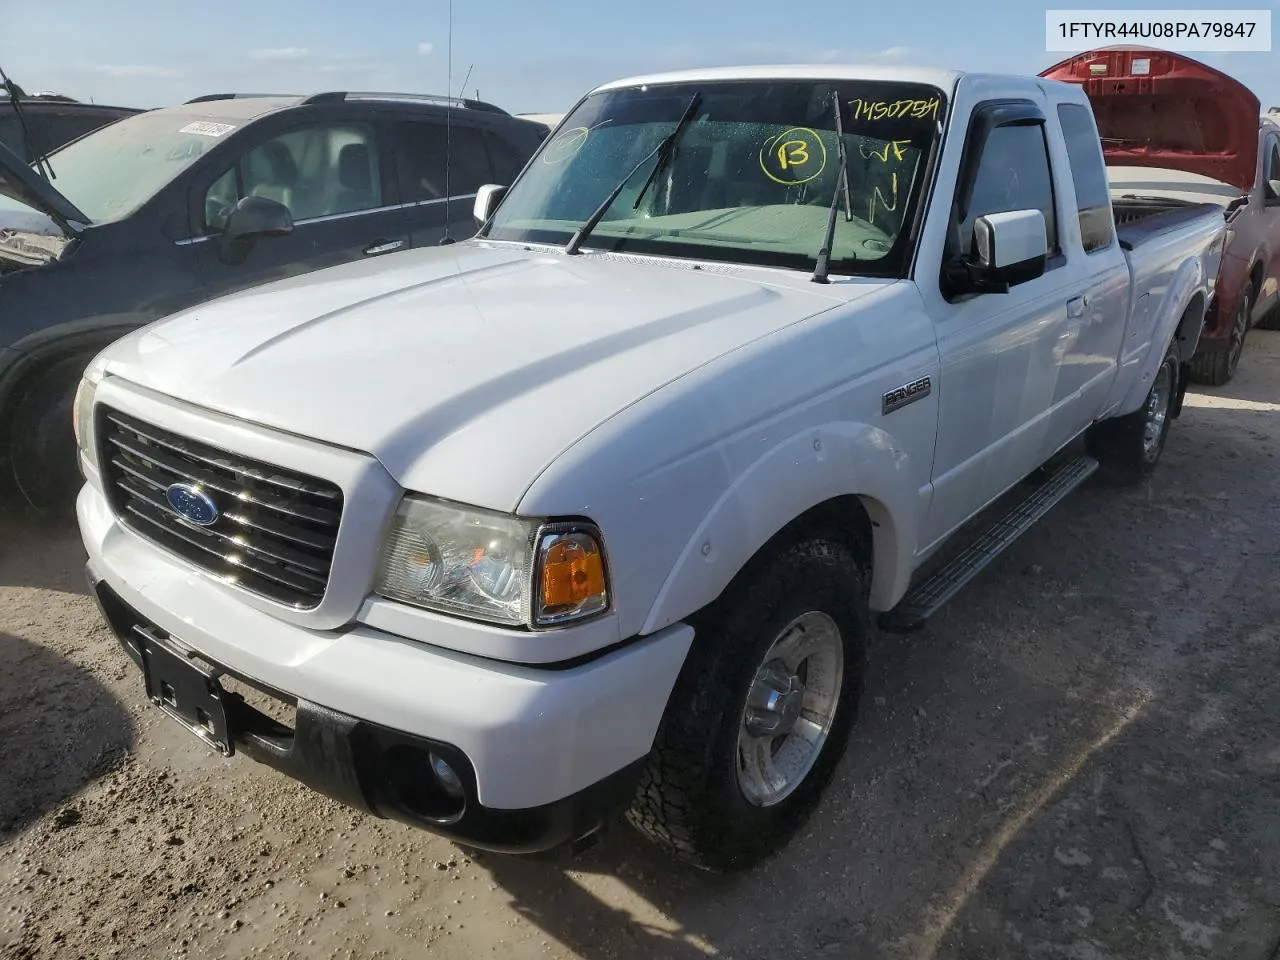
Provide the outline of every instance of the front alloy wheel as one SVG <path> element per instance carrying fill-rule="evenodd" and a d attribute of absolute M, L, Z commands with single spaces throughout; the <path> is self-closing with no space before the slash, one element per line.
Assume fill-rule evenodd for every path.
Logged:
<path fill-rule="evenodd" d="M 628 817 L 633 826 L 680 858 L 708 870 L 740 869 L 754 865 L 786 843 L 811 813 L 845 749 L 856 714 L 862 682 L 868 619 L 863 568 L 848 545 L 820 536 L 783 535 L 750 563 L 712 606 L 691 620 L 696 635 L 667 707 Z"/>
<path fill-rule="evenodd" d="M 843 679 L 844 651 L 839 628 L 827 614 L 811 610 L 792 621 L 775 640 L 754 678 L 742 717 L 738 746 L 738 781 L 746 800 L 765 808 L 785 800 L 803 781 L 820 755 L 835 718 Z"/>

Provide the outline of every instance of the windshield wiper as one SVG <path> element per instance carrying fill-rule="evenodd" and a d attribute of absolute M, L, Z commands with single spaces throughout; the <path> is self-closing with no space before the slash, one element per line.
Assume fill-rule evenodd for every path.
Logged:
<path fill-rule="evenodd" d="M 581 244 L 602 219 L 625 187 L 640 169 L 656 155 L 659 159 L 641 191 L 642 196 L 658 173 L 665 166 L 673 152 L 678 139 L 690 121 L 701 98 L 700 92 L 694 94 L 672 133 L 662 140 L 655 148 L 630 170 L 603 202 L 575 232 L 566 245 L 565 253 L 569 255 L 578 255 Z M 640 203 L 637 197 L 636 206 Z"/>
<path fill-rule="evenodd" d="M 827 220 L 824 242 L 817 256 L 812 281 L 824 284 L 830 282 L 828 277 L 830 256 L 834 241 L 838 205 L 842 189 L 845 198 L 846 221 L 852 221 L 851 193 L 849 188 L 847 154 L 843 137 L 841 113 L 838 92 L 833 92 L 832 96 L 835 116 L 835 125 L 839 161 L 838 180 L 835 186 Z"/>
<path fill-rule="evenodd" d="M 30 125 L 20 101 L 22 90 L 6 76 L 0 68 L 0 83 L 8 93 L 14 113 L 22 132 L 24 141 L 33 158 L 37 172 L 48 181 L 56 178 L 51 165 L 46 154 L 41 151 L 35 139 Z"/>

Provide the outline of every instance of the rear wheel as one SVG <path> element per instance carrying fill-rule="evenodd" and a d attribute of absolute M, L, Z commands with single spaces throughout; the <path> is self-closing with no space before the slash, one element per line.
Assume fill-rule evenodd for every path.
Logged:
<path fill-rule="evenodd" d="M 1234 376 L 1243 353 L 1245 338 L 1248 332 L 1254 295 L 1253 285 L 1250 281 L 1241 292 L 1232 320 L 1228 343 L 1226 349 L 1194 357 L 1189 365 L 1194 382 L 1215 386 L 1224 385 Z"/>
<path fill-rule="evenodd" d="M 642 832 L 680 858 L 705 869 L 720 871 L 750 867 L 782 846 L 807 819 L 846 748 L 862 685 L 867 618 L 861 567 L 847 547 L 820 537 L 792 541 L 748 567 L 710 612 L 699 619 L 694 644 L 672 694 L 628 819 Z"/>
<path fill-rule="evenodd" d="M 1095 424 L 1086 435 L 1089 453 L 1099 461 L 1103 475 L 1113 482 L 1125 485 L 1138 483 L 1152 472 L 1163 451 L 1172 419 L 1174 397 L 1177 393 L 1180 364 L 1175 345 L 1171 344 L 1158 370 L 1143 406 L 1131 414 Z"/>
<path fill-rule="evenodd" d="M 32 506 L 48 514 L 67 515 L 73 513 L 75 495 L 81 484 L 72 420 L 75 393 L 84 369 L 92 359 L 92 354 L 73 356 L 56 362 L 20 391 L 8 428 L 8 453 L 12 472 L 19 491 Z"/>

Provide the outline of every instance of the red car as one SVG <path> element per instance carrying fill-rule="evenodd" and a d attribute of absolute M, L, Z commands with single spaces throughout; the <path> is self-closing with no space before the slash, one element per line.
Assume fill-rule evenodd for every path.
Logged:
<path fill-rule="evenodd" d="M 1280 320 L 1280 125 L 1262 116 L 1258 98 L 1240 82 L 1194 59 L 1152 48 L 1109 47 L 1077 55 L 1042 72 L 1041 77 L 1080 84 L 1091 101 L 1103 143 L 1113 198 L 1165 207 L 1206 202 L 1222 204 L 1229 225 L 1215 295 L 1191 370 L 1194 380 L 1219 386 L 1235 375 L 1249 327 L 1279 328 Z"/>

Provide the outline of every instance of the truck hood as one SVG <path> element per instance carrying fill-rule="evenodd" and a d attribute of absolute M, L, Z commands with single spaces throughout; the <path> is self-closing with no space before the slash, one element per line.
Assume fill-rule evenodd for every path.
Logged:
<path fill-rule="evenodd" d="M 21 160 L 12 150 L 0 143 L 0 195 L 16 201 L 44 214 L 56 222 L 68 236 L 74 235 L 71 222 L 87 225 L 93 222 L 65 197 Z"/>
<path fill-rule="evenodd" d="M 108 372 L 173 397 L 255 423 L 375 455 L 405 488 L 494 509 L 514 510 L 527 487 L 550 462 L 600 423 L 664 385 L 725 353 L 893 281 L 850 281 L 819 286 L 772 271 L 665 264 L 605 254 L 576 256 L 475 240 L 322 270 L 196 307 L 120 340 L 106 354 Z M 726 402 L 708 395 L 708 405 Z"/>
<path fill-rule="evenodd" d="M 1252 189 L 1256 176 L 1261 104 L 1255 95 L 1238 81 L 1194 59 L 1161 50 L 1141 47 L 1107 47 L 1079 54 L 1041 72 L 1041 77 L 1081 85 L 1091 102 L 1108 164 L 1155 167 L 1182 170 L 1228 183 L 1245 193 Z"/>

